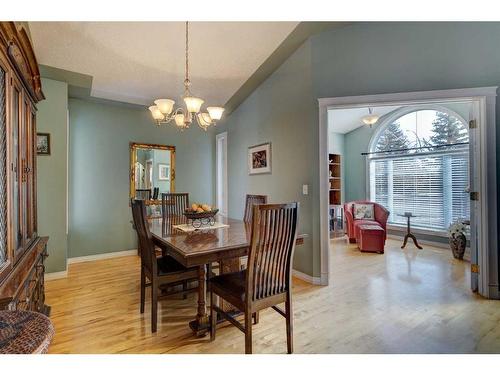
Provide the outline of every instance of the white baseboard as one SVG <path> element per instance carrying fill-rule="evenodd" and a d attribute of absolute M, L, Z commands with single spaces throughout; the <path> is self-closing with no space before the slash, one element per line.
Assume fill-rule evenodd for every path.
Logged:
<path fill-rule="evenodd" d="M 65 271 L 53 272 L 49 273 L 45 273 L 44 278 L 45 281 L 55 280 L 57 279 L 66 278 L 68 273 L 66 269 Z"/>
<path fill-rule="evenodd" d="M 446 243 L 437 242 L 429 240 L 421 240 L 417 238 L 419 244 L 424 245 L 428 245 L 442 249 L 448 250 L 451 254 L 450 244 Z M 466 247 L 464 255 L 464 260 L 469 261 L 471 260 L 471 256 L 470 247 Z M 403 241 L 404 237 L 392 234 L 387 234 L 387 238 Z M 413 245 L 413 242 L 410 240 L 408 241 L 409 245 Z"/>
<path fill-rule="evenodd" d="M 85 262 L 92 261 L 107 259 L 126 256 L 137 255 L 137 251 L 136 249 L 132 249 L 132 250 L 121 251 L 117 252 L 106 253 L 79 257 L 68 258 L 67 263 L 70 264 Z"/>
<path fill-rule="evenodd" d="M 297 278 L 312 284 L 315 285 L 321 285 L 321 278 L 319 277 L 314 277 L 299 271 L 295 269 L 292 270 L 292 275 Z"/>
<path fill-rule="evenodd" d="M 443 243 L 435 241 L 427 240 L 422 240 L 417 237 L 417 240 L 419 244 L 423 244 L 445 249 L 449 249 L 449 244 L 447 243 Z M 393 239 L 395 240 L 399 240 L 403 241 L 405 235 L 401 236 L 392 234 L 387 234 L 387 238 Z M 413 243 L 411 239 L 407 242 L 412 245 Z"/>

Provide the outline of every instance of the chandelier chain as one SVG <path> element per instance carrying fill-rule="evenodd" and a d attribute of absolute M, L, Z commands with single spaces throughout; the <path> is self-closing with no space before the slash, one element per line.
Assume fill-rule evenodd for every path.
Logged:
<path fill-rule="evenodd" d="M 205 102 L 201 99 L 193 96 L 190 91 L 190 87 L 191 83 L 189 77 L 189 22 L 185 21 L 185 67 L 184 94 L 183 98 L 186 104 L 185 108 L 179 107 L 174 110 L 173 105 L 176 103 L 170 99 L 158 99 L 154 101 L 155 105 L 149 107 L 154 119 L 158 126 L 162 123 L 167 123 L 174 121 L 180 130 L 186 129 L 195 119 L 201 129 L 206 130 L 211 126 L 216 124 L 216 121 L 221 119 L 224 108 L 220 107 L 207 107 L 207 112 L 201 112 L 201 105 Z"/>
<path fill-rule="evenodd" d="M 189 26 L 188 21 L 186 21 L 185 34 L 185 83 L 187 87 L 189 83 L 189 53 L 188 55 L 189 47 Z"/>

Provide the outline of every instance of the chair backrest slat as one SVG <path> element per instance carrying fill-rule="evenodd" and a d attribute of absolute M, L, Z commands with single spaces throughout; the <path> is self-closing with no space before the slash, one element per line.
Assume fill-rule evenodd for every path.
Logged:
<path fill-rule="evenodd" d="M 189 206 L 189 193 L 162 193 L 162 211 L 163 217 L 176 216 L 182 216 L 185 211 Z"/>
<path fill-rule="evenodd" d="M 147 218 L 146 207 L 144 201 L 139 199 L 134 199 L 131 203 L 134 226 L 138 236 L 142 264 L 155 275 L 156 269 L 156 261 L 155 248 L 152 240 L 152 236 L 149 230 L 149 224 Z"/>
<path fill-rule="evenodd" d="M 253 207 L 256 204 L 266 204 L 267 202 L 267 195 L 253 195 L 247 194 L 246 196 L 245 205 L 245 209 L 243 221 L 246 223 L 252 223 Z"/>
<path fill-rule="evenodd" d="M 263 204 L 254 206 L 252 218 L 252 234 L 247 271 L 247 294 L 248 302 L 269 297 L 289 291 L 291 287 L 291 268 L 297 233 L 298 213 L 299 203 L 289 203 L 287 204 Z"/>

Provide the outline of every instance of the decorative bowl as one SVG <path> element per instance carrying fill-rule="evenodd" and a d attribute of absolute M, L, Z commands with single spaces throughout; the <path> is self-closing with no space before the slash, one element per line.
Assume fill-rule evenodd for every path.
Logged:
<path fill-rule="evenodd" d="M 204 225 L 209 225 L 213 226 L 215 223 L 215 215 L 218 213 L 219 209 L 214 209 L 210 211 L 198 212 L 194 211 L 190 209 L 186 209 L 184 213 L 185 217 L 188 219 L 188 223 L 192 223 L 193 227 L 198 228 Z"/>

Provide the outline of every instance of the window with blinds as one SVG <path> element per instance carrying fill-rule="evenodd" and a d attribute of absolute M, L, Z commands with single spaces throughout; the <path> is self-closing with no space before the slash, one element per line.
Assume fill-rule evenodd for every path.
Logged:
<path fill-rule="evenodd" d="M 462 134 L 462 138 L 458 141 L 452 138 L 450 144 L 433 144 L 432 140 L 440 139 L 436 135 L 437 131 L 452 133 L 447 128 L 443 130 L 443 125 L 439 129 L 428 124 L 427 128 L 432 130 L 418 134 L 419 143 L 427 146 L 419 147 L 407 139 L 400 139 L 404 134 L 404 127 L 396 123 L 399 132 L 397 142 L 399 149 L 392 141 L 393 150 L 387 140 L 392 138 L 384 132 L 394 131 L 394 121 L 379 137 L 383 145 L 385 152 L 378 152 L 381 148 L 380 143 L 375 143 L 374 152 L 369 160 L 370 192 L 371 200 L 383 205 L 390 211 L 389 224 L 406 224 L 406 218 L 397 215 L 410 212 L 416 217 L 412 219 L 412 226 L 441 231 L 446 230 L 451 223 L 457 220 L 468 220 L 470 216 L 469 194 L 466 192 L 469 185 L 469 152 L 467 131 L 465 127 L 455 134 Z M 431 125 L 436 123 L 438 117 L 426 116 L 420 116 L 427 121 L 431 120 Z M 453 118 L 450 127 L 464 126 Z M 438 121 L 444 121 L 441 116 Z M 418 122 L 414 128 L 418 129 Z M 404 150 L 401 145 L 405 146 Z"/>

